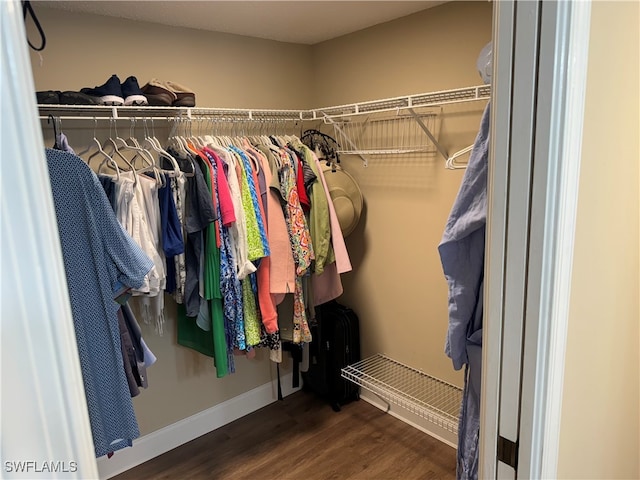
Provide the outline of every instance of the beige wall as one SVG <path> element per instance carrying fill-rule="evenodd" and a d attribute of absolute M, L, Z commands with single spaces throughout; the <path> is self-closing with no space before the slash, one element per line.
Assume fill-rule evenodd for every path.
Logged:
<path fill-rule="evenodd" d="M 347 242 L 354 266 L 354 271 L 343 276 L 345 291 L 341 301 L 353 308 L 360 316 L 362 349 L 365 356 L 380 352 L 427 373 L 460 385 L 463 378 L 444 354 L 444 342 L 448 322 L 447 289 L 437 249 L 447 218 L 460 184 L 464 170 L 445 170 L 443 157 L 432 155 L 399 155 L 392 157 L 371 157 L 366 168 L 358 157 L 343 157 L 343 165 L 358 181 L 365 199 L 364 217 Z M 313 60 L 315 71 L 314 104 L 333 105 L 482 84 L 475 65 L 480 50 L 491 39 L 492 5 L 488 2 L 453 2 L 314 46 Z M 485 101 L 445 108 L 439 141 L 452 153 L 472 144 L 476 136 Z"/>
<path fill-rule="evenodd" d="M 334 105 L 469 86 L 481 83 L 475 67 L 478 55 L 482 47 L 491 40 L 492 4 L 484 1 L 455 1 L 329 41 L 314 46 L 313 58 L 315 82 L 313 104 L 319 106 Z"/>
<path fill-rule="evenodd" d="M 639 411 L 640 407 L 639 324 L 639 145 L 640 123 L 639 75 L 640 41 L 638 32 L 639 6 L 638 2 L 593 2 L 592 11 L 586 103 L 579 197 L 561 425 L 558 478 L 640 479 Z"/>
<path fill-rule="evenodd" d="M 153 77 L 180 82 L 196 90 L 198 106 L 252 108 L 305 108 L 481 84 L 475 65 L 477 54 L 491 37 L 491 4 L 487 2 L 456 2 L 311 47 L 53 10 L 40 3 L 35 5 L 49 41 L 40 67 L 38 55 L 31 53 L 36 89 L 72 90 L 103 83 L 114 72 L 121 77 L 134 74 L 141 83 Z M 443 350 L 447 321 L 447 291 L 436 249 L 463 172 L 444 170 L 443 159 L 430 156 L 414 157 L 400 156 L 372 161 L 366 170 L 357 159 L 344 158 L 344 165 L 359 181 L 366 200 L 365 214 L 356 232 L 347 241 L 355 271 L 343 276 L 346 292 L 340 301 L 354 308 L 362 320 L 363 355 L 381 352 L 441 378 L 461 385 L 461 375 L 454 371 Z M 143 324 L 145 338 L 160 360 L 149 371 L 150 388 L 133 401 L 143 435 L 222 402 L 270 380 L 274 371 L 264 353 L 252 361 L 237 359 L 237 374 L 217 380 L 211 360 L 175 344 L 173 303 L 168 298 L 166 334 L 160 338 Z M 452 152 L 473 143 L 484 103 L 477 103 L 444 110 L 440 140 Z M 85 122 L 66 121 L 63 126 L 74 146 L 81 146 L 91 139 L 93 127 Z M 47 145 L 51 142 L 51 129 L 45 129 Z M 78 42 L 91 54 L 79 53 Z M 107 134 L 99 128 L 99 137 Z"/>
<path fill-rule="evenodd" d="M 215 107 L 301 109 L 309 106 L 310 96 L 311 66 L 308 46 L 252 38 L 242 36 L 140 22 L 64 11 L 47 8 L 47 2 L 34 2 L 35 8 L 47 36 L 47 46 L 43 54 L 44 63 L 40 68 L 37 54 L 31 53 L 36 90 L 78 90 L 83 87 L 92 87 L 103 84 L 112 74 L 117 74 L 123 82 L 128 75 L 136 76 L 141 86 L 152 78 L 175 81 L 191 88 L 196 92 L 197 106 Z M 30 38 L 38 38 L 31 28 Z"/>

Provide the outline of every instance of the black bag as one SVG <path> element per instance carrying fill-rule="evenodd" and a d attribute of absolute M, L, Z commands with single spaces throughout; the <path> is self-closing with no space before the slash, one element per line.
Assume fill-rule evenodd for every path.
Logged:
<path fill-rule="evenodd" d="M 327 399 L 334 411 L 340 411 L 341 406 L 353 400 L 359 399 L 359 386 L 341 377 L 341 369 L 360 360 L 359 320 L 356 314 L 351 309 L 340 304 L 335 301 L 331 301 L 316 307 L 316 321 L 310 324 L 312 340 L 309 346 L 309 370 L 302 373 L 303 385 L 304 389 L 313 391 Z"/>

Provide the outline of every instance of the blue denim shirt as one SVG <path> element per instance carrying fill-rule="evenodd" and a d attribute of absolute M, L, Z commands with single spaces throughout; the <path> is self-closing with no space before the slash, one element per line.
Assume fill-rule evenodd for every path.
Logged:
<path fill-rule="evenodd" d="M 449 286 L 449 323 L 444 352 L 452 359 L 454 369 L 459 370 L 466 364 L 465 381 L 458 433 L 458 459 L 457 478 L 462 479 L 476 479 L 478 471 L 478 447 L 479 429 L 482 329 L 482 305 L 487 195 L 487 181 L 490 107 L 488 103 L 484 112 L 468 165 L 438 248 L 444 273 Z"/>

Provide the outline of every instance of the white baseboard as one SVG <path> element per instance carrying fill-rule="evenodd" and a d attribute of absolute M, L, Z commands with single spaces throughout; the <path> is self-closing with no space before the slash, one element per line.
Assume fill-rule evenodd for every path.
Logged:
<path fill-rule="evenodd" d="M 401 407 L 392 404 L 387 413 L 435 438 L 440 441 L 456 449 L 457 449 L 457 435 L 456 435 Z M 365 389 L 361 389 L 360 398 L 382 410 L 387 412 L 387 404 L 383 402 L 380 398 Z"/>
<path fill-rule="evenodd" d="M 100 479 L 107 479 L 119 474 L 179 446 L 225 425 L 272 403 L 277 400 L 277 387 L 274 382 L 269 382 L 231 399 L 135 440 L 132 447 L 117 451 L 112 458 L 102 457 L 98 458 L 97 462 Z M 282 393 L 284 397 L 300 389 L 292 387 L 292 373 L 281 376 Z"/>

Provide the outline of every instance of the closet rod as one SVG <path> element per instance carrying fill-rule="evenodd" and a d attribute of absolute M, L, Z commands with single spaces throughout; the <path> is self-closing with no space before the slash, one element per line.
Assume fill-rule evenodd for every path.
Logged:
<path fill-rule="evenodd" d="M 108 118 L 153 117 L 173 118 L 177 117 L 212 116 L 227 120 L 243 119 L 248 120 L 327 120 L 327 117 L 334 118 L 345 116 L 376 113 L 416 107 L 426 107 L 490 99 L 491 85 L 476 86 L 418 94 L 307 110 L 245 109 L 187 107 L 117 106 L 85 105 L 39 105 L 40 117 L 50 114 L 69 120 L 74 116 L 81 117 L 93 117 L 100 113 Z"/>

